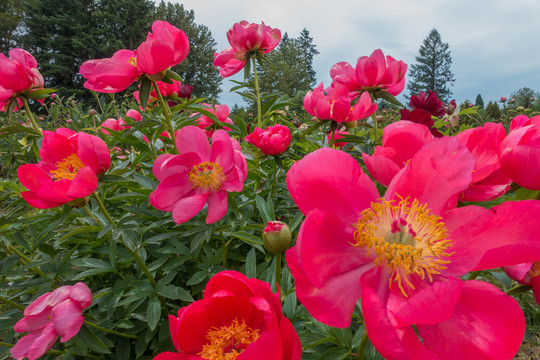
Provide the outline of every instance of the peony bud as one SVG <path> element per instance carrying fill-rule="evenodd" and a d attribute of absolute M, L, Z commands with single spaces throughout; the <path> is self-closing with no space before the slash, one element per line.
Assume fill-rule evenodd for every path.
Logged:
<path fill-rule="evenodd" d="M 262 239 L 263 237 L 264 246 L 269 252 L 275 255 L 285 252 L 290 246 L 291 242 L 291 232 L 289 227 L 284 223 L 280 221 L 271 221 L 267 223 L 267 224 L 263 232 Z"/>
<path fill-rule="evenodd" d="M 89 115 L 91 116 L 95 116 L 97 113 L 98 112 L 94 109 L 90 109 L 89 111 Z"/>
<path fill-rule="evenodd" d="M 507 98 L 503 96 L 503 97 L 500 98 L 500 102 L 505 103 L 507 100 Z"/>

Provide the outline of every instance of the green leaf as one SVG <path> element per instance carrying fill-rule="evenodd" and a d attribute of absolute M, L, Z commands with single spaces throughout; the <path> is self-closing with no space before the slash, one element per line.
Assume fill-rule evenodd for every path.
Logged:
<path fill-rule="evenodd" d="M 197 271 L 187 280 L 186 285 L 190 286 L 199 284 L 203 281 L 210 275 L 208 272 L 209 271 Z"/>
<path fill-rule="evenodd" d="M 380 91 L 382 92 L 377 92 L 376 97 L 377 98 L 381 98 L 391 103 L 401 107 L 406 107 L 392 95 L 386 91 Z"/>
<path fill-rule="evenodd" d="M 7 137 L 12 134 L 21 133 L 35 134 L 37 135 L 38 134 L 33 128 L 27 127 L 20 125 L 15 125 L 13 126 L 12 126 L 0 128 L 0 138 Z"/>
<path fill-rule="evenodd" d="M 158 294 L 166 298 L 176 300 L 178 299 L 184 301 L 189 302 L 193 302 L 194 300 L 190 293 L 184 289 L 183 288 L 172 285 L 169 285 L 165 286 L 161 289 L 157 291 Z"/>
<path fill-rule="evenodd" d="M 264 223 L 266 224 L 267 222 L 275 220 L 275 216 L 273 206 L 272 200 L 270 198 L 267 203 L 263 198 L 258 195 L 256 195 L 256 202 L 258 210 Z"/>
<path fill-rule="evenodd" d="M 28 94 L 28 97 L 34 99 L 44 99 L 48 97 L 48 95 L 57 91 L 56 89 L 47 89 L 43 88 L 45 89 L 39 89 L 32 91 Z"/>
<path fill-rule="evenodd" d="M 256 278 L 257 274 L 256 265 L 256 255 L 255 250 L 253 247 L 248 253 L 246 259 L 246 276 L 249 278 Z"/>
<path fill-rule="evenodd" d="M 150 329 L 150 330 L 154 330 L 159 322 L 160 318 L 161 309 L 161 305 L 159 300 L 156 296 L 152 296 L 149 301 L 148 303 L 146 315 L 147 315 L 147 322 Z"/>
<path fill-rule="evenodd" d="M 180 75 L 174 71 L 170 69 L 168 69 L 165 75 L 165 77 L 176 80 L 181 82 L 183 81 Z"/>
<path fill-rule="evenodd" d="M 145 109 L 148 102 L 148 101 L 152 86 L 152 82 L 148 77 L 144 76 L 141 81 L 140 89 L 139 93 L 139 97 L 142 108 Z"/>
<path fill-rule="evenodd" d="M 81 328 L 78 335 L 87 347 L 99 353 L 106 354 L 110 354 L 110 351 L 103 341 L 84 325 Z"/>
<path fill-rule="evenodd" d="M 228 232 L 229 235 L 239 239 L 251 245 L 259 250 L 264 253 L 265 252 L 262 246 L 263 244 L 262 239 L 246 232 L 239 231 L 237 232 Z"/>

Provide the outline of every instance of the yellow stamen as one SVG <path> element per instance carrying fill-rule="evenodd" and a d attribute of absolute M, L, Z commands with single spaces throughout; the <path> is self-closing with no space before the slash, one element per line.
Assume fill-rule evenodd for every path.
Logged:
<path fill-rule="evenodd" d="M 210 192 L 219 190 L 221 186 L 226 179 L 223 169 L 220 165 L 212 162 L 205 162 L 193 166 L 189 173 L 189 181 L 192 185 L 194 189 L 199 189 L 199 188 L 205 192 Z"/>
<path fill-rule="evenodd" d="M 135 57 L 131 57 L 128 61 L 128 63 L 135 67 L 137 67 L 137 62 Z"/>
<path fill-rule="evenodd" d="M 540 276 L 540 261 L 537 261 L 533 263 L 531 268 L 529 272 L 531 278 L 533 278 L 539 276 Z"/>
<path fill-rule="evenodd" d="M 86 166 L 79 158 L 76 153 L 74 153 L 60 161 L 55 164 L 56 169 L 50 172 L 56 180 L 65 179 L 73 180 L 76 176 L 79 170 Z"/>
<path fill-rule="evenodd" d="M 403 282 L 412 290 L 416 289 L 408 276 L 413 274 L 418 275 L 423 281 L 427 275 L 428 281 L 433 282 L 433 275 L 439 275 L 440 271 L 446 269 L 450 261 L 444 259 L 453 254 L 446 251 L 452 245 L 451 240 L 447 238 L 447 231 L 440 217 L 429 213 L 429 210 L 416 199 L 411 203 L 408 198 L 397 201 L 387 201 L 382 198 L 380 202 L 372 203 L 371 208 L 364 210 L 355 226 L 356 230 L 354 235 L 356 243 L 351 245 L 367 249 L 368 255 L 373 254 L 377 257 L 373 262 L 377 265 L 384 265 L 390 268 L 391 275 L 389 282 L 389 288 L 395 282 L 404 296 L 408 296 Z"/>
<path fill-rule="evenodd" d="M 254 330 L 247 326 L 243 319 L 241 324 L 236 318 L 230 326 L 224 326 L 220 328 L 215 327 L 209 330 L 206 336 L 208 343 L 204 345 L 202 351 L 198 355 L 207 360 L 234 360 L 243 352 L 248 345 L 256 341 L 260 336 L 259 330 Z"/>

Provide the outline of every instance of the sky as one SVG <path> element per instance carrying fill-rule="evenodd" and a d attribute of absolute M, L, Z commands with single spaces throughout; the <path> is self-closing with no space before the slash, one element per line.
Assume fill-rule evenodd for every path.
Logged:
<path fill-rule="evenodd" d="M 217 43 L 218 52 L 230 47 L 225 34 L 233 24 L 241 20 L 257 23 L 263 22 L 267 25 L 288 33 L 290 37 L 297 37 L 304 28 L 308 30 L 320 54 L 315 57 L 313 65 L 317 75 L 317 83 L 324 82 L 326 87 L 332 82 L 329 73 L 331 66 L 341 61 L 346 61 L 354 65 L 360 56 L 368 56 L 376 49 L 382 49 L 385 55 L 389 55 L 410 65 L 415 64 L 419 47 L 433 27 L 438 30 L 443 42 L 448 43 L 453 62 L 451 68 L 456 80 L 451 90 L 458 103 L 467 99 L 474 102 L 477 94 L 481 94 L 485 103 L 491 100 L 495 101 L 524 87 L 540 92 L 540 0 L 517 0 L 511 1 L 489 0 L 371 0 L 341 0 L 337 1 L 315 0 L 171 0 L 184 5 L 185 10 L 194 10 L 196 23 L 207 25 Z M 230 79 L 243 80 L 242 72 L 232 77 L 224 79 L 219 101 L 230 106 L 243 104 L 241 96 L 227 92 L 232 85 Z"/>

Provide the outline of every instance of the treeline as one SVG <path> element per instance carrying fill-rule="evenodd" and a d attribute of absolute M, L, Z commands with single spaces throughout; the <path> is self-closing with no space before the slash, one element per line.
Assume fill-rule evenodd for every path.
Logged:
<path fill-rule="evenodd" d="M 216 98 L 221 91 L 220 87 L 222 79 L 213 64 L 213 55 L 217 50 L 215 41 L 207 26 L 196 23 L 194 12 L 184 9 L 183 5 L 161 2 L 157 6 L 150 0 L 0 0 L 0 51 L 5 54 L 12 48 L 21 47 L 31 52 L 37 59 L 40 69 L 46 80 L 46 86 L 57 89 L 61 95 L 68 96 L 74 95 L 78 98 L 85 98 L 91 96 L 89 91 L 83 88 L 84 80 L 78 72 L 81 64 L 86 60 L 109 57 L 120 48 L 135 49 L 143 42 L 154 20 L 165 20 L 184 31 L 190 40 L 190 51 L 187 59 L 174 69 L 183 79 L 185 83 L 194 86 L 193 96 L 212 98 Z"/>

